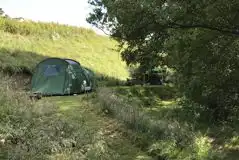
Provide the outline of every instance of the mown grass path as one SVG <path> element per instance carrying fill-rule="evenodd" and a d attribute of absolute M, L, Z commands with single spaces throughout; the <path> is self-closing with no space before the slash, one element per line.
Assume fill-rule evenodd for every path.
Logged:
<path fill-rule="evenodd" d="M 73 124 L 79 123 L 80 127 L 86 129 L 81 131 L 87 134 L 78 141 L 84 141 L 87 136 L 87 143 L 82 149 L 82 153 L 87 155 L 89 157 L 85 157 L 85 159 L 110 159 L 115 160 L 113 159 L 128 160 L 149 160 L 153 158 L 148 157 L 146 153 L 143 152 L 138 148 L 131 143 L 129 139 L 128 139 L 122 135 L 123 126 L 118 123 L 114 120 L 102 115 L 98 112 L 96 107 L 87 99 L 87 95 L 82 95 L 78 96 L 54 97 L 45 98 L 40 101 L 48 100 L 60 107 L 59 108 L 59 114 L 65 118 L 69 122 Z M 95 152 L 99 151 L 98 157 L 90 157 L 91 148 L 99 148 L 93 151 Z M 52 158 L 60 159 L 60 158 L 64 159 L 64 154 L 57 157 Z M 94 156 L 96 155 L 94 152 Z"/>

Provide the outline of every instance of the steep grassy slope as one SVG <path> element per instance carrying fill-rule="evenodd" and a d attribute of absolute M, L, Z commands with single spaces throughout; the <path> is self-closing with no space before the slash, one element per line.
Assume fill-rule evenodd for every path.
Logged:
<path fill-rule="evenodd" d="M 116 51 L 117 47 L 117 43 L 107 37 L 97 35 L 93 31 L 85 29 L 54 24 L 26 22 L 20 22 L 9 20 L 0 19 L 0 67 L 4 70 L 12 72 L 19 72 L 23 70 L 30 72 L 39 61 L 47 57 L 53 57 L 72 58 L 78 60 L 82 65 L 91 69 L 101 75 L 121 79 L 125 79 L 128 75 L 125 63 L 121 61 L 120 54 Z"/>

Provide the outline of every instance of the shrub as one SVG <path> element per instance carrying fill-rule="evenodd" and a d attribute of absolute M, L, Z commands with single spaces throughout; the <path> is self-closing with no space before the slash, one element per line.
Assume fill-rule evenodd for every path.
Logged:
<path fill-rule="evenodd" d="M 147 97 L 145 98 L 157 97 L 164 100 L 169 99 L 173 99 L 177 98 L 178 94 L 177 89 L 176 91 L 175 87 L 167 86 L 135 86 L 131 87 L 117 87 L 116 89 L 117 93 L 121 94 L 122 95 L 132 96 L 131 95 L 138 97 Z"/>
<path fill-rule="evenodd" d="M 190 100 L 197 103 L 203 107 L 206 112 L 210 112 L 215 122 L 228 120 L 238 112 L 239 100 L 238 96 L 239 90 L 238 84 L 239 78 L 239 61 L 238 57 L 239 45 L 238 37 L 225 35 L 207 31 L 189 31 L 184 33 L 185 36 L 177 36 L 168 41 L 166 44 L 175 49 L 170 54 L 171 64 L 177 71 L 177 84 L 179 87 L 181 92 Z M 199 37 L 201 38 L 194 38 Z"/>

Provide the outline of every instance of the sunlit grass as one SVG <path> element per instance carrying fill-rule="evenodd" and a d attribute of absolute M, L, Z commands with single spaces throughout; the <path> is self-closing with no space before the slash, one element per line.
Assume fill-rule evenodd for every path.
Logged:
<path fill-rule="evenodd" d="M 87 126 L 91 130 L 87 133 L 90 139 L 92 139 L 92 144 L 87 145 L 90 147 L 88 151 L 85 155 L 86 158 L 99 159 L 95 156 L 100 156 L 102 160 L 124 159 L 126 160 L 130 159 L 141 160 L 151 160 L 151 158 L 144 153 L 138 148 L 132 145 L 130 141 L 121 134 L 120 130 L 124 130 L 120 124 L 116 121 L 98 114 L 98 110 L 96 109 L 94 104 L 88 101 L 91 95 L 82 95 L 78 96 L 56 97 L 46 98 L 55 104 L 59 107 L 59 111 L 69 122 L 73 124 L 77 123 L 80 125 Z M 66 154 L 56 155 L 59 158 L 64 158 Z"/>
<path fill-rule="evenodd" d="M 43 35 L 26 35 L 14 34 L 3 32 L 0 27 L 0 35 L 1 33 L 0 42 L 0 62 L 1 60 L 0 68 L 6 69 L 7 68 L 11 68 L 16 72 L 20 70 L 19 68 L 23 68 L 24 67 L 30 70 L 32 70 L 39 61 L 47 57 L 71 58 L 76 60 L 80 62 L 83 66 L 87 67 L 97 73 L 106 76 L 125 80 L 128 76 L 128 72 L 126 68 L 126 65 L 121 59 L 119 52 L 116 51 L 117 47 L 117 42 L 107 37 L 101 36 L 96 34 L 92 32 L 82 32 L 82 34 L 74 35 L 62 36 L 60 35 L 59 39 L 55 40 L 52 39 Z M 82 31 L 85 29 L 81 29 Z M 50 31 L 47 32 L 51 33 Z"/>
<path fill-rule="evenodd" d="M 229 149 L 238 150 L 239 153 L 239 136 L 235 136 L 233 137 L 227 141 L 226 145 L 225 143 L 225 148 Z"/>

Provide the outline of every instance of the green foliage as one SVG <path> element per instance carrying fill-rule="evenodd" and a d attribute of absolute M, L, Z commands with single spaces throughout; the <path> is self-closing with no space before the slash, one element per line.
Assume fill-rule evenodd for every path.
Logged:
<path fill-rule="evenodd" d="M 1 7 L 0 9 L 0 15 L 1 17 L 4 13 L 3 9 Z"/>
<path fill-rule="evenodd" d="M 235 37 L 213 34 L 206 31 L 202 32 L 194 31 L 190 33 L 196 37 L 200 37 L 200 39 L 195 39 L 191 36 L 185 36 L 171 39 L 168 43 L 172 47 L 176 48 L 172 56 L 175 68 L 177 68 L 178 73 L 177 82 L 179 87 L 183 93 L 185 93 L 186 97 L 193 101 L 205 106 L 205 110 L 210 111 L 216 120 L 223 119 L 233 116 L 235 116 L 231 113 L 238 113 L 238 93 L 239 89 L 237 84 L 238 78 L 239 69 L 239 64 L 237 58 L 239 47 L 239 40 Z M 179 44 L 175 44 L 175 42 L 179 42 Z M 186 46 L 192 46 L 189 48 Z"/>
<path fill-rule="evenodd" d="M 204 106 L 205 111 L 211 112 L 216 121 L 230 119 L 238 110 L 239 102 L 238 97 L 239 89 L 237 83 L 239 80 L 239 61 L 238 56 L 239 48 L 238 35 L 239 37 L 238 26 L 239 17 L 237 11 L 239 4 L 238 0 L 233 0 L 227 1 L 223 0 L 213 1 L 166 1 L 162 0 L 144 1 L 137 1 L 123 0 L 119 1 L 103 0 L 90 0 L 90 4 L 95 8 L 88 18 L 88 22 L 104 29 L 108 29 L 111 32 L 111 36 L 117 39 L 121 44 L 122 50 L 121 55 L 128 65 L 133 65 L 138 64 L 146 70 L 156 67 L 166 65 L 176 71 L 177 79 L 175 83 L 180 89 L 181 93 L 190 100 Z"/>
<path fill-rule="evenodd" d="M 102 76 L 99 75 L 97 79 L 98 81 L 98 85 L 99 87 L 103 87 L 107 86 L 109 87 L 116 86 L 120 86 L 125 84 L 125 81 L 123 80 L 121 80 L 117 78 L 106 76 L 102 75 Z"/>
<path fill-rule="evenodd" d="M 96 101 L 100 103 L 99 108 L 105 113 L 116 118 L 123 123 L 125 124 L 134 131 L 127 133 L 134 143 L 146 151 L 152 156 L 159 159 L 171 160 L 184 159 L 206 160 L 213 159 L 223 159 L 226 153 L 221 153 L 217 147 L 214 148 L 210 137 L 200 132 L 197 132 L 195 126 L 186 122 L 181 122 L 180 118 L 182 118 L 183 113 L 188 111 L 180 111 L 180 107 L 174 102 L 167 103 L 160 100 L 159 96 L 152 97 L 148 92 L 144 93 L 138 91 L 134 89 L 130 92 L 123 88 L 115 91 L 107 88 L 101 88 L 98 92 Z M 155 102 L 147 105 L 145 104 L 147 95 L 151 99 L 150 102 L 154 101 Z M 172 110 L 172 115 L 166 112 L 162 112 L 165 110 Z M 193 120 L 193 116 L 191 117 L 184 116 L 188 120 Z M 159 93 L 163 94 L 162 90 L 158 89 Z M 139 96 L 139 94 L 143 95 L 146 97 Z M 157 113 L 153 115 L 153 112 L 159 112 Z M 161 99 L 165 99 L 162 96 Z"/>
<path fill-rule="evenodd" d="M 142 99 L 142 101 L 145 97 L 146 99 L 152 97 L 153 99 L 156 98 L 156 97 L 161 99 L 164 100 L 176 99 L 177 97 L 177 90 L 174 88 L 176 87 L 166 86 L 136 86 L 132 87 L 116 87 L 114 88 L 117 93 L 123 96 L 128 96 L 128 98 L 133 97 L 143 98 Z M 153 102 L 152 100 L 151 102 Z"/>
<path fill-rule="evenodd" d="M 142 83 L 148 84 L 159 85 L 163 83 L 168 84 L 172 84 L 175 80 L 174 71 L 166 66 L 161 67 L 161 66 L 154 68 L 153 68 L 149 70 L 145 70 L 145 67 L 141 66 L 130 66 L 129 68 L 130 76 L 132 79 L 139 83 L 144 84 Z M 133 82 L 132 83 L 133 85 Z"/>

